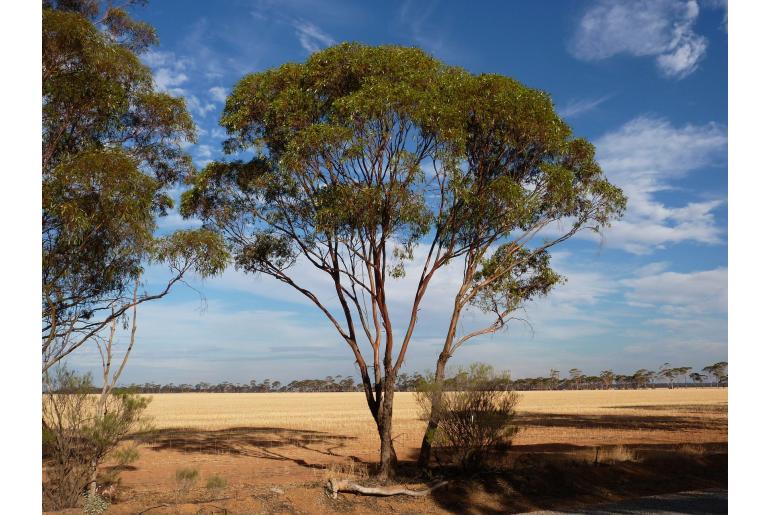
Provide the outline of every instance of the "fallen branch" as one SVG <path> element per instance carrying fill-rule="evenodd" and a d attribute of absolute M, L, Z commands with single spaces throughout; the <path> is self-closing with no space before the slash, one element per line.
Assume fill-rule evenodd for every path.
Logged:
<path fill-rule="evenodd" d="M 402 487 L 367 487 L 356 484 L 346 480 L 338 480 L 333 478 L 329 480 L 327 487 L 331 493 L 332 498 L 337 499 L 337 492 L 346 492 L 357 493 L 365 495 L 385 496 L 400 495 L 405 495 L 417 497 L 422 497 L 427 495 L 433 491 L 448 484 L 448 481 L 435 481 L 428 484 L 428 488 L 418 491 L 409 489 Z"/>

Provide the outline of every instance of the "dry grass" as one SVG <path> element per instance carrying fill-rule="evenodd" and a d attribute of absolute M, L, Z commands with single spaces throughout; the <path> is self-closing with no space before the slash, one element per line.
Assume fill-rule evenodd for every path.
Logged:
<path fill-rule="evenodd" d="M 637 460 L 637 453 L 628 447 L 622 445 L 600 450 L 598 458 L 599 462 L 606 463 L 633 462 Z"/>
<path fill-rule="evenodd" d="M 575 445 L 610 445 L 719 442 L 727 440 L 727 390 L 712 388 L 591 391 L 548 391 L 522 392 L 519 406 L 520 419 L 523 429 L 516 438 L 516 444 L 525 445 L 569 443 Z M 272 428 L 347 437 L 347 441 L 338 443 L 334 455 L 354 455 L 368 462 L 376 459 L 379 444 L 375 427 L 362 393 L 155 394 L 148 410 L 158 429 L 183 428 L 206 431 L 218 431 L 235 428 Z M 420 409 L 412 393 L 398 393 L 395 400 L 393 433 L 397 452 L 403 456 L 413 453 L 420 445 L 425 423 L 419 419 Z"/>

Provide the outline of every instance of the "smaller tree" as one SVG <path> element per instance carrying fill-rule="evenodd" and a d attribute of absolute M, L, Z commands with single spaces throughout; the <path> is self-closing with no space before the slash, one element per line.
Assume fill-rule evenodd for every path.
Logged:
<path fill-rule="evenodd" d="M 692 367 L 679 367 L 674 370 L 678 378 L 679 377 L 683 377 L 685 385 L 686 385 L 688 375 L 692 369 Z"/>
<path fill-rule="evenodd" d="M 690 379 L 695 383 L 699 385 L 702 384 L 706 376 L 702 374 L 695 372 L 693 372 L 689 374 Z"/>
<path fill-rule="evenodd" d="M 644 388 L 649 387 L 650 383 L 655 376 L 655 372 L 644 369 L 639 369 L 632 375 L 631 379 L 636 389 L 637 388 Z"/>
<path fill-rule="evenodd" d="M 657 374 L 657 378 L 663 379 L 667 381 L 670 389 L 673 388 L 673 384 L 674 380 L 677 375 L 677 369 L 671 367 L 670 363 L 665 363 L 659 367 L 659 371 Z"/>
<path fill-rule="evenodd" d="M 580 389 L 581 383 L 584 376 L 582 370 L 575 368 L 569 370 L 570 379 L 573 389 Z"/>
<path fill-rule="evenodd" d="M 560 371 L 555 369 L 550 369 L 549 372 L 549 385 L 550 389 L 556 389 L 558 386 L 560 379 Z"/>
<path fill-rule="evenodd" d="M 602 384 L 605 389 L 611 389 L 612 385 L 616 378 L 616 376 L 612 370 L 605 370 L 600 373 L 599 377 L 602 383 Z"/>
<path fill-rule="evenodd" d="M 727 362 L 718 362 L 714 364 L 703 368 L 703 372 L 705 372 L 714 378 L 717 386 L 726 383 L 727 376 L 726 371 L 728 366 Z"/>

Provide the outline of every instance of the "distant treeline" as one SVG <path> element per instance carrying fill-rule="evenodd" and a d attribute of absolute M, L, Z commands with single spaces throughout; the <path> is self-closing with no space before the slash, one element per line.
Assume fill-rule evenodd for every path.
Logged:
<path fill-rule="evenodd" d="M 700 386 L 727 387 L 727 362 L 720 362 L 703 368 L 700 372 L 693 372 L 691 367 L 673 367 L 666 363 L 656 371 L 641 369 L 629 375 L 615 373 L 611 370 L 602 371 L 599 375 L 585 375 L 580 369 L 571 369 L 564 378 L 559 370 L 551 369 L 547 377 L 511 379 L 508 374 L 496 381 L 495 389 L 524 391 L 539 390 L 581 390 L 614 389 L 671 388 Z M 248 383 L 232 383 L 227 381 L 218 383 L 177 384 L 171 383 L 161 385 L 155 383 L 131 384 L 124 388 L 141 393 L 186 393 L 190 392 L 235 393 L 296 392 L 350 392 L 363 391 L 362 383 L 356 383 L 352 376 L 338 376 L 319 379 L 308 379 L 294 380 L 286 384 L 276 380 L 266 379 L 260 382 L 253 380 Z M 415 391 L 428 382 L 430 375 L 415 372 L 411 374 L 400 374 L 397 379 L 396 390 L 402 392 Z M 445 389 L 451 391 L 456 384 L 462 384 L 465 372 L 461 371 L 445 380 Z"/>

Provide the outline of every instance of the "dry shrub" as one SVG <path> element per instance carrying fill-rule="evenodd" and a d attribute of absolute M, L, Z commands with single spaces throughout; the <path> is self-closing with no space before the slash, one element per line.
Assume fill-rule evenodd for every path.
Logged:
<path fill-rule="evenodd" d="M 199 471 L 194 468 L 187 468 L 181 468 L 176 470 L 175 477 L 178 485 L 181 492 L 186 493 L 192 488 L 197 481 L 199 476 Z"/>
<path fill-rule="evenodd" d="M 458 464 L 465 470 L 482 468 L 494 452 L 508 449 L 512 438 L 518 431 L 515 421 L 516 408 L 519 398 L 518 393 L 508 389 L 510 383 L 507 374 L 497 374 L 490 365 L 473 363 L 467 371 L 461 368 L 457 374 L 444 382 L 452 391 L 439 391 L 435 384 L 424 383 L 418 389 L 417 396 L 423 412 L 423 418 L 428 419 L 433 409 L 438 425 L 433 437 L 433 443 L 450 462 Z M 439 395 L 438 406 L 433 405 L 434 395 Z"/>
<path fill-rule="evenodd" d="M 638 457 L 635 451 L 625 446 L 621 445 L 605 449 L 601 449 L 599 456 L 599 461 L 608 463 L 631 462 L 637 461 Z"/>
<path fill-rule="evenodd" d="M 98 466 L 111 456 L 123 439 L 132 432 L 146 427 L 147 421 L 142 415 L 150 399 L 126 393 L 111 393 L 105 399 L 104 405 L 100 403 L 100 395 L 94 395 L 90 374 L 80 375 L 63 367 L 44 377 L 45 391 L 42 404 L 43 434 L 43 453 L 46 458 L 46 480 L 43 486 L 44 509 L 57 510 L 78 506 L 87 486 L 95 477 Z M 135 453 L 119 453 L 115 456 L 119 465 L 125 460 L 135 459 Z M 115 468 L 106 481 L 116 483 L 119 468 Z"/>
<path fill-rule="evenodd" d="M 324 470 L 324 480 L 325 482 L 331 479 L 339 479 L 356 480 L 369 479 L 369 474 L 366 465 L 351 459 L 347 459 L 346 461 L 339 463 L 333 463 L 327 466 Z"/>
<path fill-rule="evenodd" d="M 211 476 L 207 479 L 206 486 L 207 490 L 221 490 L 227 486 L 227 481 L 219 475 L 215 474 L 215 475 Z"/>
<path fill-rule="evenodd" d="M 682 444 L 678 449 L 678 453 L 683 455 L 692 456 L 702 456 L 706 454 L 706 450 L 704 446 L 700 445 L 692 444 Z"/>

